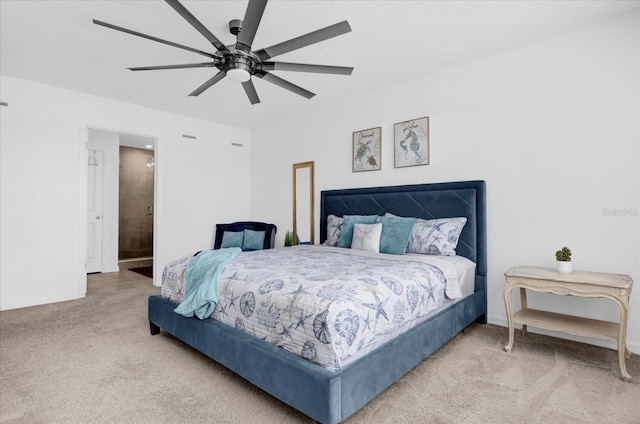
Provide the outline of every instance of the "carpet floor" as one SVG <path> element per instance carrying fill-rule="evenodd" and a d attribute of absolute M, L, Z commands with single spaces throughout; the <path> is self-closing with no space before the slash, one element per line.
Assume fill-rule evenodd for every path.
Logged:
<path fill-rule="evenodd" d="M 147 296 L 160 293 L 149 279 L 127 270 L 116 273 L 90 276 L 88 283 L 88 294 L 84 299 L 0 312 L 0 423 L 22 424 L 57 423 L 312 423 L 312 420 L 267 394 L 164 332 L 150 337 L 146 312 Z M 626 362 L 633 379 L 629 384 L 621 381 L 616 351 L 535 334 L 517 335 L 512 353 L 503 352 L 508 330 L 498 326 L 473 324 L 348 419 L 344 423 L 640 423 L 640 357 L 636 354 Z"/>

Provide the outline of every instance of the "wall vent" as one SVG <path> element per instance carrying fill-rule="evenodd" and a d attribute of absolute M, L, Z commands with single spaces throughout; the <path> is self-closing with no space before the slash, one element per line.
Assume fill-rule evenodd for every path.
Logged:
<path fill-rule="evenodd" d="M 8 107 L 8 103 L 6 102 L 0 102 L 0 106 Z"/>
<path fill-rule="evenodd" d="M 243 145 L 244 144 L 232 142 L 231 145 L 237 147 L 242 147 Z"/>
<path fill-rule="evenodd" d="M 183 134 L 182 137 L 185 138 L 192 139 L 194 140 L 198 137 L 191 135 Z"/>

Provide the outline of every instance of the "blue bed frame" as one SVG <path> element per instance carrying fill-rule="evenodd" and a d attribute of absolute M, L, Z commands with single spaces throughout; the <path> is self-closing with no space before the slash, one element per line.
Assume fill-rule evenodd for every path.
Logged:
<path fill-rule="evenodd" d="M 476 262 L 475 292 L 469 296 L 336 372 L 330 371 L 289 352 L 212 319 L 204 320 L 183 317 L 172 311 L 178 304 L 158 296 L 150 296 L 148 304 L 148 316 L 152 335 L 158 334 L 161 329 L 196 349 L 277 398 L 319 422 L 330 424 L 342 422 L 474 321 L 486 324 L 486 276 L 487 266 L 485 181 L 466 181 L 458 182 L 321 191 L 320 229 L 321 241 L 326 239 L 326 218 L 330 213 L 340 216 L 348 214 L 383 214 L 387 212 L 402 216 L 412 216 L 425 219 L 465 216 L 468 220 L 462 233 L 456 252 Z"/>

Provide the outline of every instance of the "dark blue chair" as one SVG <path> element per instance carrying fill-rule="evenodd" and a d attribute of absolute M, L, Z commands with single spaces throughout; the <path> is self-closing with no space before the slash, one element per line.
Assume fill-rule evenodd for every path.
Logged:
<path fill-rule="evenodd" d="M 262 222 L 245 221 L 239 222 L 224 224 L 216 224 L 216 233 L 214 243 L 214 249 L 219 249 L 222 243 L 223 236 L 225 231 L 238 232 L 243 231 L 246 229 L 256 231 L 264 231 L 265 233 L 263 249 L 269 249 L 274 248 L 275 240 L 275 236 L 277 232 L 277 228 L 276 225 Z"/>

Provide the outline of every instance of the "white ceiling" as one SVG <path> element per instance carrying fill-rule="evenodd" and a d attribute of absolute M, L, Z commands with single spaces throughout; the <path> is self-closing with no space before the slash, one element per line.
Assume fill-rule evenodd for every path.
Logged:
<path fill-rule="evenodd" d="M 198 97 L 187 96 L 217 71 L 213 68 L 131 72 L 125 67 L 203 62 L 208 60 L 199 55 L 92 24 L 92 18 L 213 53 L 215 49 L 164 1 L 106 1 L 0 0 L 0 73 L 6 75 L 239 127 L 254 128 L 305 110 L 323 106 L 379 88 L 415 79 L 433 72 L 493 55 L 640 9 L 640 1 L 307 1 L 269 1 L 254 41 L 254 51 L 347 19 L 353 29 L 351 33 L 277 57 L 272 60 L 356 67 L 351 76 L 276 71 L 277 75 L 317 94 L 311 101 L 255 77 L 254 82 L 262 103 L 251 106 L 240 84 L 226 78 Z M 214 34 L 226 44 L 235 43 L 235 37 L 228 32 L 229 19 L 243 19 L 247 1 L 186 1 L 182 3 Z"/>

